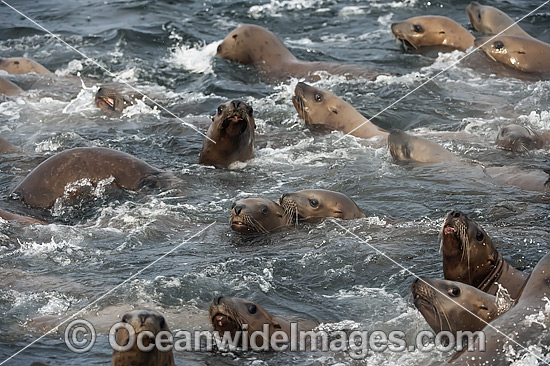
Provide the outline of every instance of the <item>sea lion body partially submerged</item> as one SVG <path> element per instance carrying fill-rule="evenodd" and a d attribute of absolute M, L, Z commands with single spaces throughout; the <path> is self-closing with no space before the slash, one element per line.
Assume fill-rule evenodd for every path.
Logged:
<path fill-rule="evenodd" d="M 397 39 L 401 41 L 405 50 L 418 49 L 423 47 L 444 46 L 464 51 L 468 48 L 474 45 L 474 36 L 459 24 L 447 17 L 439 16 L 422 16 L 410 18 L 404 21 L 392 24 L 391 27 L 392 32 Z"/>
<path fill-rule="evenodd" d="M 471 24 L 477 31 L 490 35 L 502 34 L 507 35 L 514 35 L 529 38 L 533 38 L 529 34 L 522 29 L 518 24 L 513 24 L 516 22 L 502 11 L 492 6 L 484 6 L 474 1 L 469 4 L 466 11 Z M 509 30 L 505 28 L 510 27 Z"/>
<path fill-rule="evenodd" d="M 244 101 L 235 100 L 222 104 L 218 107 L 216 115 L 212 119 L 213 122 L 207 132 L 208 138 L 205 138 L 199 159 L 199 163 L 208 165 L 221 166 L 227 166 L 236 161 L 245 161 L 253 158 L 253 152 L 255 136 L 255 124 L 252 107 L 248 106 Z"/>
<path fill-rule="evenodd" d="M 0 77 L 0 94 L 3 94 L 9 96 L 19 95 L 19 94 L 23 93 L 23 91 L 20 87 L 8 80 Z"/>
<path fill-rule="evenodd" d="M 476 331 L 480 330 L 506 310 L 498 309 L 496 297 L 467 284 L 453 281 L 423 277 L 413 280 L 412 290 L 414 305 L 421 313 L 432 329 L 437 333 L 448 330 L 454 334 L 458 331 Z"/>
<path fill-rule="evenodd" d="M 546 254 L 534 268 L 527 281 L 515 306 L 489 324 L 482 331 L 485 336 L 485 343 L 482 350 L 478 341 L 473 343 L 474 351 L 464 350 L 453 357 L 447 364 L 460 366 L 467 365 L 471 366 L 492 365 L 509 365 L 517 361 L 522 364 L 544 364 L 547 359 L 548 349 L 550 342 L 550 318 L 548 312 L 550 293 L 550 254 Z"/>
<path fill-rule="evenodd" d="M 9 141 L 2 137 L 0 137 L 0 154 L 5 154 L 20 153 L 21 151 L 16 147 L 9 142 Z"/>
<path fill-rule="evenodd" d="M 95 184 L 102 180 L 114 177 L 113 184 L 119 188 L 136 191 L 143 187 L 163 187 L 174 178 L 171 174 L 158 169 L 126 153 L 106 148 L 89 148 L 77 148 L 66 150 L 47 159 L 33 170 L 13 189 L 12 193 L 19 197 L 28 205 L 41 208 L 51 208 L 57 199 L 63 196 L 69 184 L 83 180 L 89 180 L 91 184 Z"/>
<path fill-rule="evenodd" d="M 260 26 L 254 25 L 242 25 L 229 33 L 218 47 L 216 56 L 243 64 L 256 66 L 271 78 L 281 79 L 292 77 L 312 77 L 316 71 L 325 71 L 334 75 L 361 76 L 369 78 L 374 78 L 380 74 L 379 72 L 356 65 L 341 64 L 326 62 L 310 62 L 297 59 L 272 32 Z"/>
<path fill-rule="evenodd" d="M 458 159 L 449 151 L 435 142 L 422 137 L 414 136 L 410 135 L 403 131 L 399 130 L 393 130 L 388 137 L 388 148 L 393 159 L 397 161 L 428 163 L 433 163 L 447 161 L 457 161 Z"/>
<path fill-rule="evenodd" d="M 42 220 L 41 220 L 31 217 L 16 214 L 0 209 L 0 218 L 1 218 L 7 221 L 13 221 L 25 226 L 30 225 L 36 224 L 43 225 L 47 225 L 48 223 Z"/>
<path fill-rule="evenodd" d="M 105 112 L 111 112 L 120 113 L 126 108 L 134 104 L 134 97 L 120 92 L 112 88 L 106 87 L 101 87 L 97 92 L 95 96 L 95 102 L 98 108 Z"/>
<path fill-rule="evenodd" d="M 480 47 L 487 56 L 492 60 L 523 72 L 532 73 L 539 73 L 546 77 L 550 74 L 550 45 L 533 38 L 526 38 L 518 36 L 508 35 L 500 35 L 493 39 L 486 37 L 476 39 L 475 43 L 476 47 Z"/>
<path fill-rule="evenodd" d="M 325 90 L 313 87 L 300 81 L 296 86 L 293 101 L 296 110 L 307 126 L 325 128 L 331 130 L 341 131 L 347 134 L 362 138 L 370 138 L 378 136 L 386 137 L 388 132 L 372 123 L 367 118 L 362 115 L 351 105 L 335 95 Z"/>
<path fill-rule="evenodd" d="M 505 185 L 518 187 L 524 190 L 540 192 L 550 192 L 550 169 L 543 170 L 539 169 L 527 169 L 516 166 L 504 166 L 502 167 L 485 167 L 484 172 L 495 182 L 501 185 Z"/>
<path fill-rule="evenodd" d="M 23 57 L 13 57 L 11 58 L 0 58 L 0 70 L 3 70 L 11 74 L 24 74 L 33 72 L 38 74 L 47 75 L 53 75 L 53 73 L 37 62 Z"/>
<path fill-rule="evenodd" d="M 274 201 L 264 198 L 247 198 L 236 201 L 233 205 L 230 215 L 230 224 L 232 229 L 242 234 L 263 233 L 273 232 L 281 229 L 289 225 L 289 220 L 285 217 L 283 208 Z"/>
<path fill-rule="evenodd" d="M 550 144 L 550 131 L 538 132 L 528 127 L 514 124 L 501 127 L 497 135 L 496 144 L 500 147 L 516 152 L 524 152 L 535 149 L 542 149 Z"/>
<path fill-rule="evenodd" d="M 174 359 L 172 350 L 166 351 L 159 350 L 156 346 L 152 347 L 151 351 L 145 352 L 141 351 L 137 346 L 138 342 L 136 341 L 131 349 L 125 352 L 113 350 L 111 366 L 175 366 Z M 136 334 L 136 340 L 140 333 L 147 331 L 152 333 L 153 337 L 158 335 L 161 332 L 171 332 L 163 316 L 159 313 L 155 311 L 145 310 L 134 310 L 122 316 L 122 322 L 128 324 L 133 327 Z M 123 328 L 116 331 L 115 338 L 117 345 L 122 347 L 128 344 L 129 340 L 129 334 L 127 330 Z M 151 344 L 155 344 L 155 338 L 149 338 L 146 334 L 142 343 L 147 347 Z"/>
<path fill-rule="evenodd" d="M 355 219 L 367 217 L 352 199 L 342 193 L 320 189 L 304 190 L 296 192 L 285 193 L 281 197 L 279 203 L 283 208 L 288 219 L 295 223 L 299 221 L 314 221 L 324 217 L 332 217 L 344 219 Z"/>
<path fill-rule="evenodd" d="M 495 247 L 491 239 L 481 226 L 462 213 L 456 211 L 452 211 L 447 214 L 441 233 L 441 248 L 443 255 L 443 270 L 445 279 L 466 283 L 492 295 L 496 294 L 500 284 L 505 288 L 513 299 L 517 299 L 524 285 L 528 275 L 508 264 Z"/>

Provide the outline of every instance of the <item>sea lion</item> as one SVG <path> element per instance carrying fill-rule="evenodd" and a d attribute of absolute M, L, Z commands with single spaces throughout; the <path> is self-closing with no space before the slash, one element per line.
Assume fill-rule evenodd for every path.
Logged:
<path fill-rule="evenodd" d="M 132 366 L 136 365 L 143 366 L 175 366 L 174 359 L 172 350 L 166 351 L 161 351 L 155 346 L 150 352 L 144 352 L 138 349 L 137 340 L 137 336 L 142 332 L 147 331 L 152 332 L 155 336 L 162 331 L 165 332 L 171 332 L 163 316 L 159 312 L 148 310 L 134 310 L 122 316 L 122 322 L 130 324 L 134 328 L 136 335 L 136 341 L 133 346 L 129 351 L 124 352 L 113 350 L 112 361 L 111 366 Z M 125 346 L 129 341 L 129 334 L 127 330 L 123 328 L 117 330 L 115 336 L 116 343 L 120 346 Z M 145 336 L 142 343 L 146 346 L 155 341 Z"/>
<path fill-rule="evenodd" d="M 19 94 L 23 93 L 23 91 L 20 87 L 8 80 L 0 77 L 0 94 L 3 94 L 9 96 L 19 95 Z"/>
<path fill-rule="evenodd" d="M 482 331 L 485 336 L 485 348 L 481 351 L 479 342 L 474 342 L 474 351 L 464 350 L 458 353 L 449 361 L 448 365 L 508 365 L 518 360 L 522 364 L 539 364 L 538 357 L 543 365 L 547 361 L 548 349 L 550 342 L 550 318 L 548 312 L 550 293 L 550 254 L 546 254 L 536 265 L 528 279 L 515 306 L 489 324 Z"/>
<path fill-rule="evenodd" d="M 304 190 L 296 192 L 285 193 L 280 198 L 279 203 L 283 208 L 286 216 L 288 220 L 294 223 L 298 223 L 298 221 L 314 221 L 319 218 L 324 217 L 332 217 L 344 219 L 355 219 L 367 217 L 353 200 L 344 194 L 332 191 L 320 189 Z"/>
<path fill-rule="evenodd" d="M 476 39 L 475 43 L 476 47 L 480 47 L 483 52 L 492 60 L 523 72 L 534 73 L 541 73 L 545 75 L 550 74 L 550 45 L 535 39 L 509 35 L 501 35 L 494 38 L 486 37 Z"/>
<path fill-rule="evenodd" d="M 20 224 L 25 226 L 34 224 L 47 225 L 48 223 L 42 220 L 30 217 L 12 213 L 4 210 L 0 209 L 0 218 L 1 218 L 8 221 L 14 221 Z"/>
<path fill-rule="evenodd" d="M 92 147 L 85 147 L 66 150 L 55 155 L 44 161 L 33 170 L 13 189 L 12 194 L 20 198 L 27 204 L 33 207 L 46 208 L 51 208 L 59 197 L 63 196 L 69 184 L 87 179 L 94 187 L 99 181 L 113 177 L 113 185 L 119 188 L 131 190 L 138 190 L 143 187 L 163 187 L 173 178 L 171 174 L 158 169 L 128 154 L 107 148 Z"/>
<path fill-rule="evenodd" d="M 230 215 L 230 224 L 232 229 L 242 234 L 261 233 L 266 233 L 276 231 L 289 225 L 289 220 L 285 217 L 283 208 L 274 201 L 264 198 L 246 198 L 234 202 L 232 208 Z"/>
<path fill-rule="evenodd" d="M 486 325 L 508 309 L 508 307 L 499 310 L 497 303 L 497 298 L 474 287 L 460 282 L 423 277 L 414 279 L 412 285 L 412 290 L 414 305 L 421 313 L 432 329 L 437 333 L 444 331 L 449 331 L 455 334 L 459 331 L 477 331 L 483 329 Z"/>
<path fill-rule="evenodd" d="M 291 322 L 284 318 L 270 313 L 254 302 L 239 298 L 218 296 L 210 303 L 209 314 L 214 331 L 219 333 L 222 338 L 227 331 L 234 340 L 237 333 L 246 330 L 249 338 L 248 344 L 250 344 L 250 336 L 255 332 L 263 332 L 266 323 L 269 330 L 268 339 L 261 337 L 256 337 L 256 345 L 260 347 L 264 346 L 264 340 L 270 344 L 266 349 L 271 349 L 271 342 L 273 333 L 277 331 L 286 333 L 290 338 L 291 332 Z M 242 332 L 238 345 L 242 344 Z M 246 323 L 247 327 L 243 327 Z M 278 345 L 283 345 L 279 342 Z"/>
<path fill-rule="evenodd" d="M 392 24 L 391 27 L 392 32 L 397 39 L 401 41 L 406 51 L 423 47 L 434 46 L 444 46 L 464 51 L 468 48 L 474 45 L 474 36 L 459 24 L 450 18 L 442 16 L 422 16 L 410 18 L 404 21 Z"/>
<path fill-rule="evenodd" d="M 37 62 L 27 58 L 21 57 L 14 57 L 10 58 L 0 58 L 0 70 L 3 70 L 11 74 L 24 74 L 33 72 L 38 74 L 47 75 L 53 75 L 53 73 Z"/>
<path fill-rule="evenodd" d="M 491 239 L 482 227 L 465 215 L 457 211 L 450 211 L 447 215 L 441 230 L 441 248 L 443 255 L 443 270 L 445 279 L 466 283 L 492 295 L 496 294 L 499 284 L 507 290 L 512 299 L 516 299 L 524 285 L 528 275 L 508 264 L 495 247 Z"/>
<path fill-rule="evenodd" d="M 253 114 L 253 109 L 244 102 L 239 100 L 235 100 L 219 105 L 217 112 L 212 119 L 212 123 L 207 132 L 208 138 L 205 138 L 199 159 L 199 163 L 208 165 L 221 166 L 227 166 L 236 161 L 245 161 L 252 158 L 254 145 L 256 127 Z"/>
<path fill-rule="evenodd" d="M 475 30 L 490 35 L 502 34 L 507 35 L 514 35 L 529 38 L 533 38 L 518 25 L 515 21 L 502 11 L 492 6 L 484 6 L 475 1 L 468 4 L 466 11 L 471 24 Z M 511 25 L 511 27 L 505 31 L 504 30 Z"/>
<path fill-rule="evenodd" d="M 340 131 L 361 138 L 369 138 L 377 136 L 387 137 L 388 132 L 372 123 L 352 106 L 335 95 L 325 90 L 313 87 L 300 81 L 295 88 L 295 94 L 292 100 L 296 110 L 307 126 L 326 128 L 326 129 Z"/>
<path fill-rule="evenodd" d="M 524 152 L 535 149 L 541 149 L 550 144 L 550 130 L 548 131 L 538 132 L 528 127 L 515 124 L 510 124 L 500 128 L 497 135 L 496 141 L 496 145 L 504 149 L 507 149 L 516 152 Z"/>
<path fill-rule="evenodd" d="M 355 65 L 324 62 L 310 62 L 297 59 L 284 45 L 276 35 L 261 26 L 253 25 L 242 25 L 229 33 L 218 47 L 215 56 L 248 65 L 252 65 L 258 68 L 269 77 L 277 79 L 309 77 L 314 77 L 313 73 L 317 71 L 325 71 L 333 75 L 359 76 L 374 78 L 381 73 L 374 70 Z"/>
<path fill-rule="evenodd" d="M 101 87 L 97 92 L 95 96 L 95 102 L 98 108 L 106 112 L 112 112 L 121 113 L 125 108 L 134 104 L 134 97 L 119 92 L 114 89 L 106 87 Z"/>
<path fill-rule="evenodd" d="M 16 147 L 9 142 L 9 141 L 2 137 L 0 137 L 0 154 L 5 154 L 20 153 L 21 151 Z"/>
<path fill-rule="evenodd" d="M 502 167 L 485 167 L 484 172 L 495 182 L 499 184 L 518 187 L 524 190 L 540 192 L 550 192 L 550 169 L 543 170 L 539 169 L 527 169 L 515 166 L 506 166 Z"/>
<path fill-rule="evenodd" d="M 416 136 L 412 136 L 401 130 L 393 130 L 388 137 L 388 148 L 390 153 L 394 160 L 398 161 L 402 161 L 426 163 L 431 163 L 447 161 L 454 161 L 459 160 L 451 152 L 434 142 L 425 138 Z"/>

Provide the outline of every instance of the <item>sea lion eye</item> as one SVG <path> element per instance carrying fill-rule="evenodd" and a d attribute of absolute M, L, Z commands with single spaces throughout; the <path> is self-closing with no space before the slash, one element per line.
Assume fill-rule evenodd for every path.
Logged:
<path fill-rule="evenodd" d="M 413 27 L 414 31 L 418 33 L 422 33 L 423 31 L 423 27 L 421 25 L 417 24 L 416 23 Z"/>
<path fill-rule="evenodd" d="M 460 289 L 457 287 L 453 287 L 448 290 L 449 295 L 453 297 L 456 297 L 460 295 Z"/>
<path fill-rule="evenodd" d="M 128 314 L 127 314 L 123 316 L 122 321 L 122 322 L 127 323 L 128 323 L 129 318 Z"/>
<path fill-rule="evenodd" d="M 224 105 L 220 105 L 217 110 L 217 114 L 222 114 L 222 113 L 225 108 L 225 106 Z"/>
<path fill-rule="evenodd" d="M 257 308 L 256 305 L 252 304 L 248 304 L 247 307 L 250 314 L 255 314 L 257 312 Z"/>
<path fill-rule="evenodd" d="M 494 44 L 495 49 L 499 50 L 503 48 L 504 48 L 504 43 L 501 41 L 495 41 Z"/>
<path fill-rule="evenodd" d="M 476 240 L 478 241 L 482 241 L 484 238 L 484 234 L 480 231 L 478 231 L 476 235 Z"/>
<path fill-rule="evenodd" d="M 322 94 L 318 93 L 317 92 L 314 96 L 315 101 L 317 102 L 321 102 L 323 99 L 323 98 Z"/>
<path fill-rule="evenodd" d="M 311 206 L 315 208 L 316 207 L 319 205 L 319 201 L 316 199 L 309 199 L 309 202 Z"/>
<path fill-rule="evenodd" d="M 485 310 L 489 310 L 486 306 L 482 305 L 481 304 L 480 309 Z"/>
<path fill-rule="evenodd" d="M 159 323 L 159 325 L 161 329 L 165 327 L 166 323 L 164 317 L 161 317 Z"/>
<path fill-rule="evenodd" d="M 267 215 L 269 212 L 268 207 L 266 205 L 262 205 L 260 208 L 261 213 L 265 215 Z"/>
<path fill-rule="evenodd" d="M 253 113 L 253 108 L 249 106 L 248 107 L 247 109 L 250 116 L 251 115 L 252 117 Z"/>

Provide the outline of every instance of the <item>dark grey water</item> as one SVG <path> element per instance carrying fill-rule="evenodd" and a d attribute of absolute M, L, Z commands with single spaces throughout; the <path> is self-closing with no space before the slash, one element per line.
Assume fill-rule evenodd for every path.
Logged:
<path fill-rule="evenodd" d="M 45 332 L 34 319 L 44 319 L 44 330 L 52 327 L 51 317 L 67 318 L 177 245 L 182 247 L 98 302 L 84 314 L 89 320 L 122 313 L 131 307 L 155 308 L 166 314 L 173 329 L 207 329 L 207 306 L 214 295 L 238 296 L 254 300 L 273 313 L 321 321 L 338 328 L 341 321 L 364 329 L 405 330 L 411 340 L 415 331 L 429 328 L 412 304 L 410 292 L 411 275 L 329 221 L 263 237 L 244 238 L 232 232 L 227 223 L 233 200 L 257 194 L 276 199 L 284 192 L 310 188 L 322 188 L 345 192 L 363 208 L 369 218 L 339 223 L 418 275 L 443 277 L 437 234 L 446 211 L 460 209 L 482 224 L 509 262 L 529 272 L 550 247 L 549 195 L 498 185 L 488 180 L 479 166 L 451 163 L 421 166 L 395 165 L 386 149 L 367 148 L 358 139 L 337 133 L 323 134 L 306 129 L 290 103 L 296 79 L 269 85 L 247 67 L 214 58 L 216 47 L 229 31 L 243 23 L 259 24 L 273 30 L 300 59 L 350 62 L 377 68 L 393 75 L 375 81 L 328 78 L 314 84 L 344 98 L 365 115 L 371 116 L 464 55 L 458 52 L 431 57 L 403 54 L 390 32 L 390 23 L 417 15 L 447 15 L 467 27 L 466 1 L 339 1 L 325 0 L 251 1 L 49 1 L 15 1 L 11 4 L 117 75 L 113 77 L 3 5 L 0 9 L 0 53 L 3 57 L 24 56 L 36 59 L 58 75 L 53 82 L 34 76 L 11 77 L 14 81 L 32 88 L 26 96 L 0 101 L 0 133 L 27 153 L 0 157 L 0 192 L 2 207 L 57 220 L 55 225 L 26 228 L 0 223 L 0 261 L 5 281 L 0 289 L 0 361 L 12 355 Z M 550 128 L 550 83 L 503 78 L 460 65 L 425 86 L 373 121 L 386 129 L 397 128 L 419 132 L 465 131 L 460 140 L 444 135 L 435 138 L 459 156 L 497 164 L 540 168 L 548 165 L 548 152 L 538 151 L 522 156 L 497 150 L 493 142 L 500 124 L 520 122 L 536 129 Z M 104 146 L 128 152 L 159 168 L 169 170 L 186 182 L 186 192 L 143 195 L 127 193 L 114 197 L 99 197 L 97 203 L 78 210 L 64 208 L 47 213 L 35 212 L 8 199 L 10 189 L 44 159 L 58 151 L 78 146 Z M 256 158 L 231 169 L 215 169 L 196 164 L 203 138 L 166 112 L 143 105 L 132 106 L 122 117 L 105 117 L 91 102 L 99 81 L 126 81 L 148 94 L 179 117 L 205 131 L 219 102 L 239 98 L 254 106 L 257 128 Z M 376 352 L 363 361 L 352 361 L 347 353 L 176 354 L 177 365 L 395 364 L 438 365 L 453 353 Z M 97 343 L 90 353 L 72 354 L 63 343 L 63 334 L 48 335 L 8 363 L 25 366 L 36 360 L 56 365 L 109 364 L 111 352 L 103 326 Z M 544 41 L 550 42 L 550 7 L 545 7 L 521 26 Z M 489 1 L 515 18 L 523 15 L 543 1 Z M 194 239 L 186 240 L 212 222 L 216 224 Z M 85 77 L 85 87 L 74 77 L 78 73 Z"/>

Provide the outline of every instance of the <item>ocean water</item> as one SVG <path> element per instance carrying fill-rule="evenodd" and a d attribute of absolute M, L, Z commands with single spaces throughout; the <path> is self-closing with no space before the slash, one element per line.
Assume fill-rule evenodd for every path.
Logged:
<path fill-rule="evenodd" d="M 98 341 L 89 353 L 73 354 L 65 345 L 61 331 L 46 336 L 5 364 L 26 366 L 36 360 L 52 365 L 109 364 L 112 351 L 107 342 L 108 323 L 131 308 L 152 308 L 164 313 L 172 329 L 208 329 L 208 305 L 214 296 L 236 296 L 253 300 L 274 314 L 315 320 L 330 328 L 402 330 L 411 341 L 417 331 L 430 329 L 412 303 L 410 286 L 413 276 L 376 251 L 373 246 L 418 275 L 443 278 L 438 234 L 446 212 L 460 209 L 482 225 L 510 264 L 529 272 L 550 248 L 550 196 L 497 184 L 488 179 L 479 165 L 452 163 L 421 165 L 394 164 L 386 148 L 373 148 L 354 137 L 308 130 L 290 102 L 298 79 L 275 82 L 265 81 L 251 68 L 214 57 L 218 43 L 236 26 L 247 23 L 262 25 L 277 34 L 295 55 L 303 60 L 348 62 L 375 68 L 389 74 L 374 81 L 326 77 L 312 84 L 342 97 L 366 116 L 372 116 L 430 77 L 460 59 L 465 53 L 405 54 L 390 32 L 390 23 L 419 15 L 448 15 L 467 28 L 466 1 L 371 0 L 171 1 L 140 0 L 110 1 L 15 0 L 9 3 L 103 67 L 94 64 L 4 5 L 0 5 L 0 56 L 27 56 L 55 71 L 56 77 L 9 76 L 29 91 L 25 96 L 0 99 L 0 134 L 26 153 L 0 156 L 0 207 L 54 221 L 53 225 L 26 227 L 0 222 L 0 361 L 16 353 L 58 323 L 94 302 L 81 316 L 91 320 L 98 331 Z M 495 75 L 488 69 L 479 70 L 466 62 L 457 65 L 372 121 L 386 129 L 397 128 L 429 135 L 460 157 L 488 163 L 541 169 L 548 166 L 548 150 L 521 155 L 498 150 L 493 143 L 500 125 L 517 122 L 538 129 L 550 129 L 550 81 L 533 82 Z M 39 163 L 59 151 L 78 146 L 102 146 L 127 152 L 184 180 L 186 189 L 145 195 L 126 192 L 113 196 L 99 195 L 81 208 L 61 207 L 46 212 L 33 210 L 9 198 L 9 191 Z M 260 195 L 276 200 L 284 192 L 319 187 L 346 193 L 366 212 L 367 219 L 309 224 L 279 233 L 249 238 L 233 233 L 227 224 L 233 200 Z M 258 353 L 175 353 L 177 365 L 438 365 L 451 357 L 453 352 L 371 352 L 366 359 L 354 360 L 347 352 Z M 242 99 L 254 107 L 257 128 L 255 158 L 225 170 L 196 164 L 204 138 L 187 124 L 205 132 L 219 103 L 234 99 Z M 93 96 L 102 82 L 127 82 L 155 99 L 166 111 L 140 102 L 119 116 L 105 116 L 93 104 Z M 550 4 L 520 25 L 528 32 L 550 43 Z M 543 1 L 488 1 L 517 19 Z M 112 292 L 106 293 L 175 247 L 177 249 Z"/>

